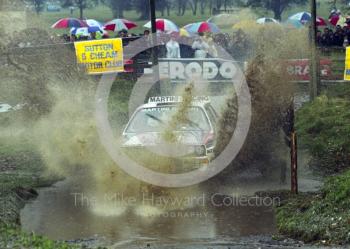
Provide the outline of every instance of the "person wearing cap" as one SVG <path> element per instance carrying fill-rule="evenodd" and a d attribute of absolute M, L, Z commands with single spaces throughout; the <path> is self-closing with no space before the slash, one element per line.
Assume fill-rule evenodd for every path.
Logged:
<path fill-rule="evenodd" d="M 176 40 L 176 35 L 177 34 L 173 33 L 170 35 L 170 39 L 166 44 L 166 51 L 167 49 L 166 57 L 169 58 L 181 58 L 180 50 L 180 46 L 178 42 Z"/>

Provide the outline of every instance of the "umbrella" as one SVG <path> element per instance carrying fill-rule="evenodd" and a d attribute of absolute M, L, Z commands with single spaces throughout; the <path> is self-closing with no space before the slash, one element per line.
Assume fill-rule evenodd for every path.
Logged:
<path fill-rule="evenodd" d="M 76 27 L 87 27 L 87 25 L 84 21 L 74 18 L 64 18 L 59 20 L 51 26 L 53 27 L 51 28 L 60 29 Z"/>
<path fill-rule="evenodd" d="M 179 35 L 182 36 L 186 37 L 190 37 L 190 36 L 189 32 L 185 29 L 184 28 L 180 28 Z"/>
<path fill-rule="evenodd" d="M 180 28 L 179 31 L 174 31 L 166 32 L 167 34 L 174 35 L 182 37 L 190 37 L 191 35 L 186 29 L 182 28 Z"/>
<path fill-rule="evenodd" d="M 113 32 L 124 30 L 122 29 L 128 30 L 137 27 L 137 24 L 131 21 L 124 19 L 114 19 L 108 22 L 104 25 L 104 29 L 106 30 L 115 31 Z"/>
<path fill-rule="evenodd" d="M 79 36 L 89 36 L 88 28 L 87 27 L 84 27 L 80 28 L 71 28 L 70 32 L 72 35 Z"/>
<path fill-rule="evenodd" d="M 103 27 L 102 23 L 99 22 L 93 19 L 88 19 L 84 21 L 86 22 L 86 24 L 90 27 L 95 26 L 103 28 L 101 27 Z"/>
<path fill-rule="evenodd" d="M 214 23 L 206 22 L 199 22 L 195 23 L 189 24 L 184 27 L 189 33 L 205 33 L 203 32 L 219 33 L 220 31 L 220 30 Z"/>
<path fill-rule="evenodd" d="M 300 12 L 288 18 L 288 20 L 294 21 L 298 21 L 303 25 L 311 21 L 311 14 L 308 12 Z M 319 26 L 327 26 L 326 20 L 320 17 L 317 17 L 316 20 L 316 25 Z"/>
<path fill-rule="evenodd" d="M 340 15 L 335 15 L 333 16 L 329 19 L 329 21 L 330 23 L 335 26 L 338 25 L 343 26 L 347 26 L 346 19 L 344 16 Z"/>
<path fill-rule="evenodd" d="M 256 23 L 257 22 L 259 24 L 274 23 L 279 23 L 278 21 L 273 18 L 264 17 L 262 18 L 257 19 Z"/>
<path fill-rule="evenodd" d="M 311 14 L 307 12 L 301 12 L 297 13 L 293 15 L 288 18 L 290 20 L 296 20 L 302 23 L 303 24 L 304 24 L 311 20 Z"/>
<path fill-rule="evenodd" d="M 166 32 L 173 31 L 179 32 L 179 29 L 176 24 L 171 21 L 167 19 L 156 19 L 156 28 L 157 30 Z M 143 26 L 150 29 L 151 27 L 151 23 L 150 21 Z"/>
<path fill-rule="evenodd" d="M 73 28 L 71 30 L 71 34 L 81 36 L 87 36 L 90 34 L 88 33 L 99 32 L 104 33 L 104 32 L 101 28 L 96 26 L 92 26 L 92 27 Z"/>

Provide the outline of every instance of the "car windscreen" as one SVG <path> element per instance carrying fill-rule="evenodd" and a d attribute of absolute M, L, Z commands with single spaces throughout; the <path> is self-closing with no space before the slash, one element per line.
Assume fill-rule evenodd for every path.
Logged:
<path fill-rule="evenodd" d="M 187 109 L 185 113 L 179 113 L 179 106 L 163 106 L 161 107 L 147 108 L 141 109 L 135 114 L 129 125 L 126 130 L 127 133 L 154 132 L 161 132 L 165 130 L 170 128 L 176 131 L 210 131 L 210 126 L 208 120 L 202 108 L 198 107 L 191 107 Z"/>

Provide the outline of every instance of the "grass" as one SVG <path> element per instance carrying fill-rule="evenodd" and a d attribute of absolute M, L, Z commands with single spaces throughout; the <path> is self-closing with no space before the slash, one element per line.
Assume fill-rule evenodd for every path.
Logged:
<path fill-rule="evenodd" d="M 350 136 L 350 88 L 349 84 L 338 85 L 331 87 L 315 100 L 302 108 L 297 113 L 297 122 L 296 124 L 301 144 L 310 151 L 313 158 L 313 163 L 317 171 L 326 174 L 338 174 L 327 178 L 323 187 L 319 193 L 299 194 L 286 199 L 281 206 L 277 207 L 277 222 L 280 233 L 307 242 L 315 242 L 325 244 L 350 244 L 350 187 Z"/>
<path fill-rule="evenodd" d="M 350 244 L 350 238 L 350 171 L 341 175 L 332 177 L 328 179 L 323 188 L 319 194 L 302 194 L 289 199 L 277 208 L 277 220 L 278 228 L 280 232 L 294 238 L 302 240 L 306 242 L 316 242 L 324 244 Z"/>
<path fill-rule="evenodd" d="M 25 248 L 48 249 L 70 249 L 79 248 L 76 246 L 72 246 L 62 242 L 57 242 L 35 234 L 27 234 L 21 231 L 18 225 L 19 215 L 19 211 L 25 204 L 24 200 L 18 197 L 16 190 L 19 187 L 26 189 L 30 189 L 49 186 L 60 179 L 52 176 L 43 176 L 44 168 L 43 164 L 39 155 L 32 150 L 29 136 L 10 136 L 1 132 L 0 157 L 0 208 L 0 248 Z M 1 131 L 5 131 L 5 127 L 1 127 Z"/>
<path fill-rule="evenodd" d="M 313 165 L 320 169 L 325 173 L 341 171 L 349 167 L 348 163 L 350 158 L 350 141 L 349 137 L 350 131 L 350 102 L 348 99 L 329 97 L 325 95 L 319 97 L 312 103 L 308 104 L 298 112 L 296 125 L 300 136 L 301 144 L 310 151 L 313 157 Z"/>
<path fill-rule="evenodd" d="M 71 245 L 62 242 L 50 240 L 42 236 L 34 234 L 27 234 L 20 231 L 17 228 L 9 226 L 0 227 L 1 238 L 0 243 L 1 248 L 7 248 L 20 249 L 24 248 L 47 249 L 76 249 L 80 248 L 79 246 Z"/>

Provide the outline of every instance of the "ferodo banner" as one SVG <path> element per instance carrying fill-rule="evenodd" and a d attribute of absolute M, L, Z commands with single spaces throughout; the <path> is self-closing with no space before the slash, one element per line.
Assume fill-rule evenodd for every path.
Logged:
<path fill-rule="evenodd" d="M 344 80 L 350 80 L 350 47 L 347 47 L 346 50 L 345 66 L 344 76 Z"/>
<path fill-rule="evenodd" d="M 159 59 L 159 70 L 160 78 L 168 78 L 174 81 L 184 81 L 193 77 L 205 80 L 214 81 L 228 81 L 232 80 L 238 71 L 237 62 L 233 61 L 218 59 L 212 59 L 206 58 L 204 59 Z"/>
<path fill-rule="evenodd" d="M 100 74 L 105 73 L 120 72 L 124 71 L 123 58 L 123 50 L 122 39 L 117 38 L 115 39 L 111 39 L 95 40 L 87 41 L 75 42 L 75 48 L 77 59 L 78 64 L 82 65 L 86 67 L 87 73 L 92 74 Z"/>

